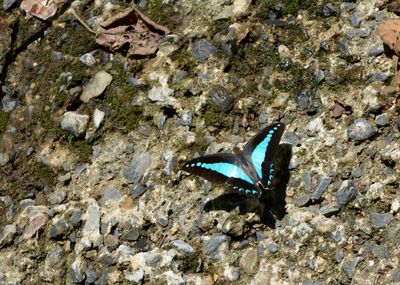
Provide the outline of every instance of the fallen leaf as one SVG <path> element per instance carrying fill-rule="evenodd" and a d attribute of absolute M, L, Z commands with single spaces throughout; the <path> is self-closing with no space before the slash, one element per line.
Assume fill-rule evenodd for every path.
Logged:
<path fill-rule="evenodd" d="M 42 20 L 46 20 L 54 16 L 57 10 L 57 6 L 54 1 L 50 0 L 23 0 L 20 6 L 21 9 L 25 11 L 25 12 Z"/>
<path fill-rule="evenodd" d="M 166 34 L 171 33 L 169 29 L 155 23 L 151 20 L 135 9 L 134 8 L 124 12 L 120 13 L 104 22 L 97 27 L 96 43 L 110 49 L 112 51 L 126 52 L 128 56 L 145 56 L 154 54 L 158 49 L 162 39 Z"/>
<path fill-rule="evenodd" d="M 340 118 L 342 115 L 343 114 L 349 115 L 352 113 L 352 109 L 351 106 L 345 105 L 335 100 L 332 109 L 331 107 L 332 113 L 332 117 L 336 118 Z"/>
<path fill-rule="evenodd" d="M 378 3 L 377 2 L 376 7 L 381 10 L 386 8 L 389 12 L 400 12 L 400 0 L 395 0 L 388 3 Z"/>
<path fill-rule="evenodd" d="M 388 19 L 379 24 L 378 28 L 378 32 L 383 42 L 387 45 L 398 55 L 400 55 L 400 19 Z"/>

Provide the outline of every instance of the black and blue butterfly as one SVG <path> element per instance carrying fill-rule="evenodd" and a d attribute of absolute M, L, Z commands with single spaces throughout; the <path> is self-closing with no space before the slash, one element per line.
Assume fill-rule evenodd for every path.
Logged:
<path fill-rule="evenodd" d="M 227 183 L 229 189 L 234 192 L 252 197 L 260 197 L 262 193 L 273 186 L 273 182 L 275 169 L 275 157 L 278 150 L 280 140 L 284 130 L 284 123 L 276 123 L 266 127 L 257 133 L 245 146 L 242 152 L 236 155 L 227 153 L 221 153 L 202 156 L 192 159 L 184 164 L 183 169 L 190 173 L 198 175 L 214 183 Z"/>

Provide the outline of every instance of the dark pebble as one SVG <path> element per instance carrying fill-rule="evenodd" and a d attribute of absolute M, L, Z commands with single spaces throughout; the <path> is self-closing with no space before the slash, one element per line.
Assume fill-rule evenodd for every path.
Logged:
<path fill-rule="evenodd" d="M 210 90 L 210 96 L 215 105 L 221 112 L 225 112 L 230 110 L 233 106 L 234 100 L 231 93 L 228 90 L 221 86 L 212 86 Z"/>
<path fill-rule="evenodd" d="M 340 14 L 340 8 L 335 5 L 329 2 L 324 5 L 323 4 L 322 10 L 322 14 L 324 17 L 337 16 Z"/>
<path fill-rule="evenodd" d="M 314 200 L 320 200 L 327 189 L 329 185 L 332 181 L 332 178 L 330 177 L 322 177 L 324 178 L 320 178 L 317 183 L 316 189 L 312 195 L 311 198 Z"/>
<path fill-rule="evenodd" d="M 341 209 L 349 202 L 355 198 L 357 194 L 357 190 L 356 189 L 351 182 L 348 182 L 347 185 L 343 186 L 336 194 L 337 202 L 337 206 Z"/>
<path fill-rule="evenodd" d="M 356 267 L 361 260 L 362 262 L 363 258 L 361 257 L 354 257 L 356 258 L 351 258 L 353 259 L 343 261 L 341 268 L 348 278 L 352 278 L 355 272 Z"/>
<path fill-rule="evenodd" d="M 384 53 L 383 45 L 381 44 L 378 45 L 374 45 L 369 49 L 368 54 L 369 56 L 376 57 Z"/>
<path fill-rule="evenodd" d="M 393 215 L 390 213 L 371 213 L 370 216 L 370 220 L 373 228 L 378 229 L 386 227 L 393 219 Z"/>
<path fill-rule="evenodd" d="M 312 176 L 310 172 L 309 171 L 305 171 L 307 172 L 304 172 L 302 176 L 303 178 L 304 188 L 304 192 L 310 192 L 311 190 L 311 186 Z"/>
<path fill-rule="evenodd" d="M 350 17 L 349 21 L 351 25 L 357 28 L 359 28 L 361 23 L 363 19 L 358 14 L 354 14 Z"/>
<path fill-rule="evenodd" d="M 358 118 L 350 125 L 347 132 L 349 138 L 358 141 L 363 141 L 374 136 L 376 132 L 374 128 L 372 126 L 366 119 L 362 118 Z"/>
<path fill-rule="evenodd" d="M 132 87 L 140 89 L 143 88 L 147 87 L 147 84 L 134 77 L 128 77 L 128 82 Z"/>
<path fill-rule="evenodd" d="M 294 146 L 300 146 L 301 144 L 301 140 L 299 136 L 296 133 L 288 131 L 284 133 L 281 140 L 282 142 L 290 144 Z"/>
<path fill-rule="evenodd" d="M 145 187 L 140 184 L 135 184 L 130 187 L 130 192 L 132 196 L 133 199 L 134 197 L 134 199 L 140 196 L 144 193 L 145 193 L 146 189 Z"/>
<path fill-rule="evenodd" d="M 225 242 L 229 242 L 230 240 L 230 238 L 228 236 L 219 234 L 213 236 L 208 240 L 204 242 L 203 249 L 206 255 L 213 255 L 221 244 Z"/>
<path fill-rule="evenodd" d="M 389 115 L 386 113 L 382 113 L 384 114 L 377 115 L 375 119 L 375 123 L 379 126 L 384 126 L 389 125 Z"/>
<path fill-rule="evenodd" d="M 191 51 L 192 55 L 200 61 L 207 61 L 210 56 L 216 54 L 218 49 L 214 47 L 210 42 L 205 39 L 201 39 L 193 43 Z"/>
<path fill-rule="evenodd" d="M 68 235 L 68 230 L 69 232 L 68 224 L 64 221 L 60 220 L 54 224 L 50 227 L 50 238 L 58 240 L 62 239 Z"/>
<path fill-rule="evenodd" d="M 361 177 L 365 174 L 366 168 L 366 164 L 363 162 L 361 162 L 359 166 L 351 172 L 351 175 L 356 178 L 360 178 Z"/>
<path fill-rule="evenodd" d="M 310 195 L 308 194 L 302 194 L 300 195 L 296 197 L 295 197 L 294 201 L 294 205 L 298 207 L 303 207 L 307 205 L 311 200 Z"/>

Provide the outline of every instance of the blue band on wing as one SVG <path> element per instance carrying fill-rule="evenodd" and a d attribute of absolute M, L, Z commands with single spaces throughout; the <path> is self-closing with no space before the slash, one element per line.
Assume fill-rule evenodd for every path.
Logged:
<path fill-rule="evenodd" d="M 254 183 L 246 173 L 239 167 L 230 163 L 224 162 L 211 163 L 197 162 L 194 166 L 194 164 L 189 165 L 192 167 L 197 166 L 195 167 L 200 167 L 217 172 L 224 175 L 228 177 L 232 177 L 237 178 L 244 180 L 249 183 L 252 184 Z"/>
<path fill-rule="evenodd" d="M 279 128 L 275 127 L 270 130 L 266 136 L 254 149 L 251 155 L 251 158 L 255 169 L 260 179 L 262 178 L 262 163 L 264 162 L 266 154 L 266 151 L 270 142 L 274 132 Z"/>

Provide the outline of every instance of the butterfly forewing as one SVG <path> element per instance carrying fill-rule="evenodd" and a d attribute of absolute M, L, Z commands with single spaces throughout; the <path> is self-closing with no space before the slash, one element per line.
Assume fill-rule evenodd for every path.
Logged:
<path fill-rule="evenodd" d="M 270 187 L 272 184 L 274 168 L 274 162 L 275 156 L 279 146 L 279 142 L 284 131 L 284 123 L 277 123 L 271 125 L 267 127 L 262 130 L 251 139 L 245 146 L 243 152 L 244 157 L 251 162 L 253 166 L 256 171 L 258 176 L 264 187 Z"/>
<path fill-rule="evenodd" d="M 184 170 L 190 173 L 198 175 L 212 182 L 217 183 L 223 183 L 227 181 L 231 177 L 240 179 L 252 184 L 253 182 L 250 178 L 240 166 L 238 161 L 233 154 L 228 154 L 224 153 L 222 154 L 216 154 L 208 155 L 192 159 L 183 166 Z"/>

